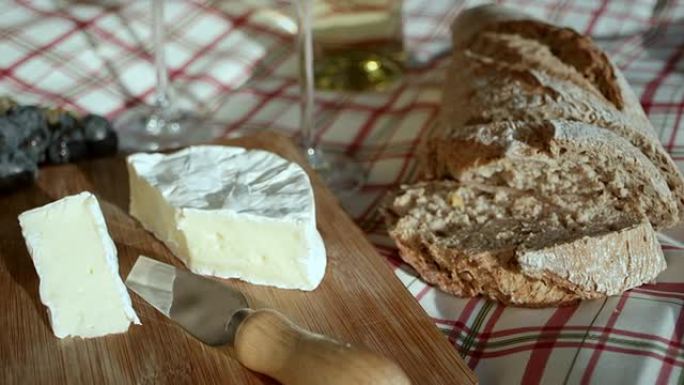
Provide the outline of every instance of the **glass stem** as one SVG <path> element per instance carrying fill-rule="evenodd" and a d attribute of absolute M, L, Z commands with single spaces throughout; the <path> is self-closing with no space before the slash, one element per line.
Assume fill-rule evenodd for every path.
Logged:
<path fill-rule="evenodd" d="M 314 151 L 314 93 L 313 70 L 313 63 L 312 18 L 312 0 L 300 0 L 295 1 L 299 18 L 297 46 L 300 67 L 299 73 L 300 77 L 300 127 L 302 144 L 307 152 L 309 153 Z"/>
<path fill-rule="evenodd" d="M 162 111 L 168 108 L 170 104 L 169 88 L 168 87 L 169 82 L 165 58 L 165 42 L 164 5 L 164 0 L 151 0 L 153 20 L 153 40 L 155 56 L 156 85 L 155 106 L 158 110 Z"/>

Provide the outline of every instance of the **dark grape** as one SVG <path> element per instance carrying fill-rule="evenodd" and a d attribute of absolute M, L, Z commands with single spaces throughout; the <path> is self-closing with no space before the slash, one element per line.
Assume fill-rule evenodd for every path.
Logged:
<path fill-rule="evenodd" d="M 20 131 L 20 139 L 19 147 L 32 159 L 37 163 L 42 163 L 45 159 L 45 151 L 49 143 L 50 137 L 46 119 L 40 108 L 36 106 L 14 106 L 8 112 L 6 116 L 18 126 Z"/>
<path fill-rule="evenodd" d="M 115 154 L 118 146 L 118 138 L 109 121 L 102 116 L 91 114 L 79 119 L 72 113 L 60 108 L 47 108 L 29 105 L 25 106 L 18 105 L 10 98 L 0 96 L 0 192 L 9 191 L 33 182 L 37 176 L 38 164 L 46 161 L 57 164 L 75 161 L 88 157 L 97 157 Z"/>
<path fill-rule="evenodd" d="M 7 192 L 12 191 L 24 186 L 30 185 L 36 179 L 38 170 L 36 163 L 25 152 L 18 149 L 5 148 L 0 149 L 0 192 Z"/>
<path fill-rule="evenodd" d="M 61 132 L 69 132 L 74 130 L 79 129 L 79 124 L 77 119 L 72 113 L 67 111 L 60 108 L 55 109 L 44 109 L 44 113 L 50 130 L 53 134 Z"/>
<path fill-rule="evenodd" d="M 77 161 L 86 157 L 88 153 L 88 148 L 81 130 L 75 129 L 67 132 L 61 132 L 53 137 L 47 151 L 47 159 L 50 163 L 59 164 Z"/>
<path fill-rule="evenodd" d="M 0 148 L 5 149 L 17 149 L 22 139 L 22 137 L 19 126 L 11 120 L 4 116 L 0 116 Z"/>
<path fill-rule="evenodd" d="M 100 115 L 90 114 L 81 119 L 81 124 L 83 128 L 86 142 L 88 146 L 89 155 L 93 157 L 101 157 L 115 154 L 118 146 L 118 139 L 116 133 L 108 120 Z"/>

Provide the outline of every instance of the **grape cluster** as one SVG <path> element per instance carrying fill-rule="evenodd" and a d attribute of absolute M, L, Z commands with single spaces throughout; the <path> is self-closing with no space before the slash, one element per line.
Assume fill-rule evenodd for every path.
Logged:
<path fill-rule="evenodd" d="M 0 192 L 10 191 L 33 182 L 37 176 L 39 164 L 59 164 L 77 161 L 82 159 L 108 156 L 116 153 L 118 142 L 116 134 L 108 120 L 102 116 L 90 114 L 80 118 L 68 111 L 61 109 L 53 109 L 30 105 L 20 105 L 6 97 L 0 97 Z"/>

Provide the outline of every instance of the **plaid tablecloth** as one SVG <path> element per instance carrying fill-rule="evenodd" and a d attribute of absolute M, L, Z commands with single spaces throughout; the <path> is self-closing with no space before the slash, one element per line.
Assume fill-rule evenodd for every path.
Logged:
<path fill-rule="evenodd" d="M 615 298 L 583 302 L 579 306 L 538 310 L 515 309 L 480 299 L 458 299 L 435 290 L 417 278 L 415 272 L 401 262 L 375 208 L 386 190 L 416 177 L 413 155 L 418 136 L 436 120 L 449 44 L 449 22 L 462 8 L 479 2 L 452 0 L 405 0 L 405 36 L 412 68 L 402 82 L 386 92 L 349 95 L 328 92 L 317 95 L 317 139 L 355 156 L 369 169 L 369 181 L 362 193 L 345 202 L 347 208 L 380 251 L 394 267 L 397 275 L 477 374 L 482 384 L 545 383 L 647 384 L 684 383 L 684 252 L 665 244 L 669 267 L 656 284 L 643 286 Z M 148 1 L 116 2 L 109 8 L 86 1 L 49 0 L 0 2 L 0 94 L 9 94 L 23 103 L 42 103 L 104 114 L 112 118 L 140 101 L 152 102 L 154 77 L 151 55 Z M 262 20 L 251 4 L 258 0 L 237 1 L 168 1 L 167 18 L 170 39 L 167 49 L 171 77 L 181 105 L 205 112 L 224 122 L 227 135 L 241 127 L 266 127 L 296 134 L 298 119 L 296 64 L 288 29 L 276 30 Z M 564 0 L 558 1 L 508 1 L 534 15 L 591 34 L 623 70 L 653 123 L 659 137 L 681 166 L 684 160 L 684 4 L 672 1 L 641 0 L 619 1 Z M 670 234 L 684 240 L 684 229 Z"/>

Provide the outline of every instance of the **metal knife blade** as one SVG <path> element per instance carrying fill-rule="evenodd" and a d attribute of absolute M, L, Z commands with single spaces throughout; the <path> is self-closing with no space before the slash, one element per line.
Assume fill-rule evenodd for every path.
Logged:
<path fill-rule="evenodd" d="M 216 346 L 228 343 L 232 344 L 238 361 L 251 370 L 273 377 L 285 385 L 409 385 L 410 381 L 401 368 L 392 361 L 378 354 L 300 328 L 282 314 L 272 309 L 251 310 L 244 294 L 217 281 L 199 276 L 141 255 L 126 279 L 126 285 L 166 316 L 180 324 L 186 331 L 208 345 Z"/>
<path fill-rule="evenodd" d="M 162 313 L 179 324 L 188 332 L 208 345 L 216 346 L 231 343 L 234 337 L 234 327 L 229 327 L 235 313 L 240 310 L 248 308 L 249 304 L 245 296 L 240 292 L 212 279 L 206 278 L 144 256 L 140 256 L 126 279 L 125 285 Z"/>

